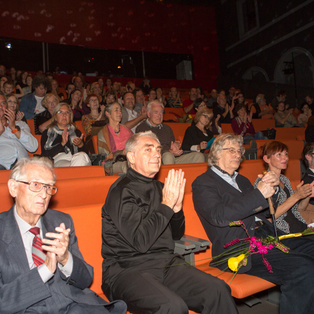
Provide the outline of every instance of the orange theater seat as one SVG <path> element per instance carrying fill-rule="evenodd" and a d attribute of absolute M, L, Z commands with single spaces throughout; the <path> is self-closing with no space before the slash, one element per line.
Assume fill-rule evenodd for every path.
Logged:
<path fill-rule="evenodd" d="M 245 298 L 254 294 L 271 288 L 276 285 L 272 283 L 257 277 L 245 274 L 237 274 L 233 280 L 234 273 L 221 271 L 217 268 L 209 266 L 209 262 L 211 261 L 211 249 L 206 249 L 208 250 L 195 254 L 195 266 L 199 269 L 206 272 L 223 280 L 230 286 L 232 296 L 239 299 Z M 207 240 L 208 238 L 196 212 L 195 211 L 191 193 L 186 193 L 184 199 L 183 207 L 186 223 L 185 233 L 189 235 Z"/>

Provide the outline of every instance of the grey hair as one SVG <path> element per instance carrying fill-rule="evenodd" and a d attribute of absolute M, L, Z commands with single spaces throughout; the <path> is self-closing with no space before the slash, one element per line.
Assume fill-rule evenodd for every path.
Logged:
<path fill-rule="evenodd" d="M 144 136 L 149 137 L 155 140 L 160 144 L 160 142 L 157 136 L 151 131 L 147 131 L 145 132 L 140 132 L 133 135 L 126 141 L 125 146 L 125 154 L 127 155 L 128 152 L 135 152 L 137 148 L 138 144 L 140 138 Z M 129 162 L 128 163 L 129 165 Z"/>
<path fill-rule="evenodd" d="M 118 104 L 121 109 L 122 109 L 122 107 L 120 103 L 116 101 L 110 104 L 106 104 L 105 109 L 105 111 L 111 114 L 112 109 L 113 105 Z"/>
<path fill-rule="evenodd" d="M 237 143 L 240 145 L 242 158 L 244 154 L 245 150 L 243 146 L 243 137 L 240 135 L 236 135 L 229 133 L 224 133 L 219 135 L 218 135 L 216 139 L 214 141 L 211 147 L 208 158 L 208 165 L 211 166 L 216 165 L 218 160 L 218 154 L 221 152 L 226 141 L 229 141 L 233 143 Z"/>
<path fill-rule="evenodd" d="M 147 104 L 147 106 L 146 111 L 149 112 L 151 111 L 151 107 L 156 104 L 160 105 L 164 111 L 164 105 L 158 100 L 154 100 L 150 102 Z"/>
<path fill-rule="evenodd" d="M 18 161 L 14 166 L 11 171 L 10 175 L 10 179 L 17 180 L 18 180 L 24 177 L 26 168 L 29 165 L 39 165 L 39 166 L 47 168 L 52 173 L 54 182 L 56 181 L 56 176 L 53 170 L 53 164 L 51 160 L 49 158 L 45 157 L 35 157 L 37 156 L 30 158 L 23 158 L 19 160 Z"/>

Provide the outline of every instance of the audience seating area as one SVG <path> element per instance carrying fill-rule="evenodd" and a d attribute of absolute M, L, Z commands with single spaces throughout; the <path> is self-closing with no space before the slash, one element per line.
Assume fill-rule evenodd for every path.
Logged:
<path fill-rule="evenodd" d="M 104 176 L 103 167 L 91 166 L 82 168 L 79 172 L 77 168 L 56 168 L 57 182 L 58 191 L 51 201 L 50 208 L 60 210 L 71 215 L 73 219 L 80 248 L 85 258 L 94 268 L 94 279 L 91 289 L 104 297 L 101 289 L 102 271 L 101 242 L 101 209 L 105 201 L 106 196 L 110 187 L 115 180 L 117 180 L 118 176 Z M 233 274 L 229 272 L 223 272 L 216 268 L 208 266 L 211 256 L 211 250 L 210 248 L 205 251 L 195 254 L 195 265 L 200 269 L 224 280 L 229 284 L 232 279 L 230 286 L 233 296 L 237 298 L 241 299 L 261 291 L 271 288 L 274 284 L 250 275 L 243 274 L 237 275 L 232 281 Z M 207 167 L 207 163 L 175 165 L 163 165 L 157 178 L 163 182 L 168 172 L 172 168 L 184 170 L 187 181 L 185 198 L 183 206 L 186 218 L 186 234 L 192 235 L 199 238 L 207 239 L 207 236 L 198 218 L 193 205 L 191 184 L 197 176 L 206 171 Z M 262 159 L 257 160 L 248 160 L 243 162 L 239 172 L 249 178 L 253 184 L 258 174 L 264 170 Z M 7 210 L 14 203 L 8 192 L 7 183 L 9 175 L 9 171 L 0 171 L 0 197 L 2 201 L 2 211 Z M 290 160 L 287 175 L 296 183 L 300 181 L 300 164 L 299 160 Z M 93 241 L 89 241 L 92 237 Z"/>
<path fill-rule="evenodd" d="M 79 246 L 87 262 L 94 267 L 94 280 L 90 289 L 105 298 L 101 289 L 102 273 L 101 240 L 101 210 L 110 187 L 118 178 L 118 176 L 105 176 L 104 168 L 100 166 L 90 166 L 88 167 L 73 167 L 55 168 L 58 192 L 52 199 L 49 207 L 70 214 L 74 220 Z M 233 273 L 220 271 L 219 269 L 208 266 L 212 255 L 210 246 L 208 249 L 195 254 L 195 267 L 220 278 L 230 285 L 232 294 L 235 298 L 242 299 L 264 290 L 274 287 L 274 284 L 256 277 L 244 274 L 238 274 L 233 279 Z M 185 172 L 186 182 L 184 204 L 184 211 L 186 219 L 186 234 L 203 239 L 208 240 L 207 236 L 195 211 L 192 198 L 192 183 L 196 177 L 205 172 L 208 167 L 206 162 L 196 164 L 170 165 L 162 165 L 156 179 L 164 181 L 170 169 L 181 169 Z M 276 128 L 277 134 L 276 139 L 285 143 L 289 147 L 290 160 L 286 174 L 295 189 L 301 178 L 300 158 L 304 143 L 304 128 Z M 268 140 L 257 140 L 257 159 L 243 161 L 238 172 L 245 176 L 254 184 L 257 175 L 262 173 L 265 169 L 261 156 L 261 148 Z M 8 210 L 13 204 L 13 200 L 9 194 L 7 186 L 10 171 L 0 171 L 0 187 L 1 211 Z M 182 141 L 186 129 L 192 124 L 186 123 L 164 122 L 172 128 L 176 140 Z M 256 131 L 275 128 L 274 120 L 254 119 L 253 123 Z M 165 120 L 177 120 L 177 116 L 184 116 L 183 108 L 165 108 Z M 230 124 L 222 124 L 222 132 L 233 132 Z M 76 121 L 76 125 L 81 132 L 85 134 L 81 121 Z M 32 155 L 41 153 L 40 142 L 41 135 L 35 135 L 39 143 L 39 149 Z M 93 136 L 94 151 L 98 154 L 97 145 L 97 137 Z M 34 135 L 34 121 L 29 119 L 28 124 Z"/>

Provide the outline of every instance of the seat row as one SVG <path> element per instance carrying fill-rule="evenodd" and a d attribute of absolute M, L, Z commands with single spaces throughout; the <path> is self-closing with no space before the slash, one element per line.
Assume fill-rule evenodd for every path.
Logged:
<path fill-rule="evenodd" d="M 55 168 L 58 192 L 52 199 L 49 207 L 69 214 L 72 216 L 76 230 L 79 246 L 87 262 L 94 267 L 94 280 L 91 287 L 96 293 L 104 297 L 101 288 L 102 268 L 101 245 L 101 209 L 104 203 L 110 187 L 118 178 L 118 176 L 104 176 L 103 168 L 99 166 L 92 166 L 88 167 L 75 167 Z M 207 240 L 207 236 L 195 211 L 192 199 L 192 190 L 191 186 L 196 177 L 207 170 L 207 163 L 200 163 L 198 164 L 168 165 L 163 165 L 157 177 L 161 181 L 163 181 L 171 168 L 183 169 L 187 180 L 183 208 L 186 219 L 186 234 Z M 274 286 L 274 284 L 256 277 L 244 274 L 238 274 L 232 281 L 230 285 L 232 294 L 235 297 L 241 299 Z M 223 272 L 216 268 L 209 266 L 211 255 L 211 248 L 195 254 L 195 266 L 200 269 L 224 280 L 229 284 L 233 276 L 231 272 Z M 247 160 L 242 163 L 239 172 L 247 177 L 253 183 L 259 173 L 263 172 L 263 165 L 262 160 Z M 9 175 L 9 171 L 0 171 L 0 197 L 2 201 L 1 211 L 7 210 L 12 206 L 13 201 L 9 194 L 7 186 L 7 182 Z M 291 179 L 294 186 L 300 181 L 300 164 L 299 160 L 290 160 L 286 175 Z"/>

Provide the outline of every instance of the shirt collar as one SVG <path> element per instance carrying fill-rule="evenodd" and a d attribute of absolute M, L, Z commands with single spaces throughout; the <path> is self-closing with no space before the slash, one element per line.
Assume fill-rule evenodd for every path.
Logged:
<path fill-rule="evenodd" d="M 27 233 L 32 226 L 30 225 L 19 216 L 16 209 L 16 205 L 14 205 L 14 216 L 15 218 L 21 233 L 21 235 L 23 235 Z M 42 225 L 41 218 L 37 221 L 36 227 L 39 227 L 42 233 Z"/>
<path fill-rule="evenodd" d="M 235 172 L 231 175 L 226 171 L 221 168 L 217 165 L 213 165 L 212 167 L 216 168 L 218 170 L 223 174 L 235 179 L 238 174 L 238 172 L 234 171 Z M 217 173 L 216 170 L 215 172 Z"/>
<path fill-rule="evenodd" d="M 211 170 L 215 173 L 225 181 L 236 189 L 241 192 L 241 190 L 238 185 L 236 181 L 236 179 L 238 174 L 239 173 L 235 171 L 233 174 L 234 175 L 231 175 L 219 167 L 215 165 L 211 167 Z"/>
<path fill-rule="evenodd" d="M 146 119 L 146 123 L 151 127 L 153 127 L 161 129 L 163 127 L 163 123 L 160 124 L 156 126 L 153 126 L 149 121 L 149 119 Z"/>

